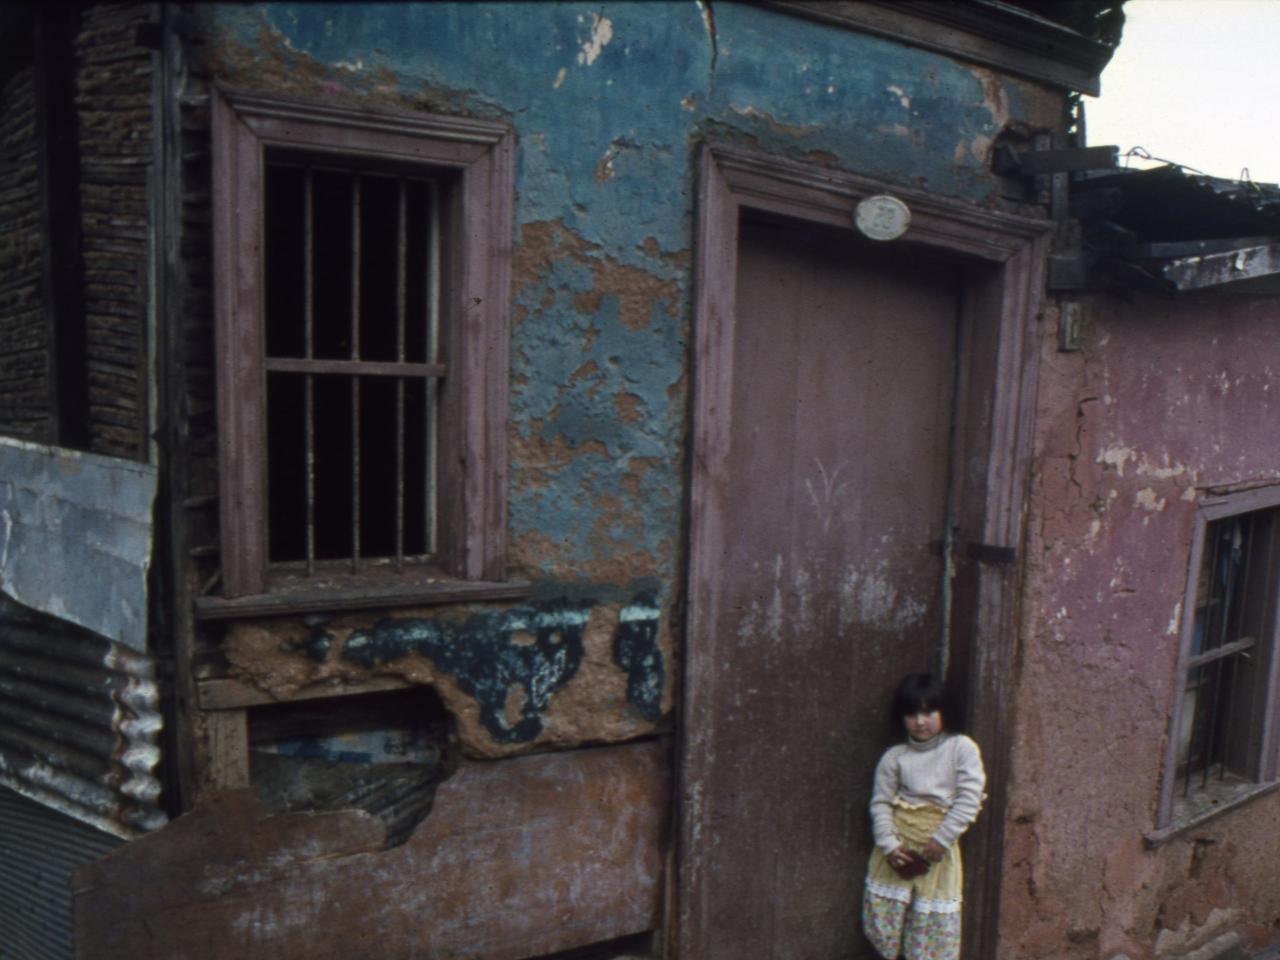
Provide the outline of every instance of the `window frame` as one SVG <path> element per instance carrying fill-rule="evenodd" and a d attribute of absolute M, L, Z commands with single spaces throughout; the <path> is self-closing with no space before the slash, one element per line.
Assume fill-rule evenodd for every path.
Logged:
<path fill-rule="evenodd" d="M 1209 497 L 1202 500 L 1195 518 L 1186 584 L 1181 609 L 1180 638 L 1173 703 L 1170 715 L 1155 832 L 1147 834 L 1148 843 L 1154 845 L 1236 807 L 1259 795 L 1278 789 L 1278 705 L 1280 701 L 1280 570 L 1274 571 L 1270 585 L 1272 610 L 1267 635 L 1257 638 L 1254 649 L 1266 650 L 1267 671 L 1262 687 L 1261 729 L 1256 756 L 1251 759 L 1258 773 L 1252 784 L 1227 801 L 1209 810 L 1178 819 L 1175 811 L 1181 731 L 1187 703 L 1186 692 L 1189 671 L 1196 668 L 1192 652 L 1198 584 L 1209 527 L 1214 522 L 1249 513 L 1280 508 L 1280 486 L 1270 486 Z"/>
<path fill-rule="evenodd" d="M 381 564 L 340 578 L 271 576 L 267 537 L 266 342 L 263 225 L 265 163 L 268 150 L 367 159 L 374 165 L 393 162 L 451 176 L 451 208 L 445 241 L 441 317 L 452 350 L 443 392 L 440 458 L 441 486 L 453 493 L 439 505 L 441 536 L 439 568 L 419 577 L 397 573 L 399 581 L 412 581 L 404 601 L 467 581 L 482 589 L 504 580 L 506 513 L 505 478 L 514 169 L 514 133 L 502 124 L 417 113 L 350 109 L 216 89 L 211 92 L 213 184 L 214 287 L 222 584 L 223 600 L 304 594 L 323 579 L 327 606 L 358 605 L 372 582 L 389 579 Z M 398 590 L 374 589 L 386 604 Z"/>

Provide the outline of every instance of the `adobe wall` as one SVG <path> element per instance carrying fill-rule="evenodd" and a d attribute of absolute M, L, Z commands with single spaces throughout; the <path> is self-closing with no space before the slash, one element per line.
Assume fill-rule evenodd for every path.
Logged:
<path fill-rule="evenodd" d="M 203 43 L 190 46 L 192 103 L 206 80 L 226 87 L 346 105 L 389 106 L 498 120 L 514 127 L 518 139 L 509 417 L 508 572 L 536 584 L 517 616 L 561 616 L 568 605 L 584 617 L 581 673 L 566 675 L 528 735 L 504 741 L 485 732 L 484 721 L 463 723 L 466 749 L 475 756 L 633 737 L 668 729 L 676 692 L 683 553 L 696 156 L 700 143 L 713 139 L 997 207 L 1002 187 L 989 171 L 989 148 L 1002 128 L 1055 129 L 1064 117 L 1062 97 L 1037 85 L 870 36 L 743 4 L 431 4 L 413 5 L 285 5 L 193 7 Z M 379 617 L 345 617 L 332 628 L 334 654 L 322 664 L 308 659 L 294 640 L 309 631 L 300 622 L 268 621 L 205 636 L 235 680 L 282 696 L 319 682 L 352 682 L 372 671 L 441 685 L 452 711 L 467 718 L 477 711 L 422 645 L 370 666 L 343 656 L 352 634 L 365 635 Z M 452 632 L 490 631 L 510 607 L 492 604 L 407 611 L 391 619 L 443 625 Z M 651 671 L 629 677 L 617 659 L 623 623 L 639 609 L 653 629 Z M 214 485 L 208 423 L 193 431 L 189 500 L 208 497 Z M 203 362 L 192 353 L 192 408 L 205 409 L 211 400 Z M 216 576 L 216 558 L 207 552 L 193 564 L 192 582 L 207 586 Z M 186 520 L 207 539 L 213 512 L 193 510 Z M 512 640 L 498 623 L 499 647 Z M 186 339 L 209 341 L 206 327 Z"/>
<path fill-rule="evenodd" d="M 1280 300 L 1196 297 L 1171 303 L 1140 297 L 1130 304 L 1108 297 L 1093 302 L 1081 351 L 1058 353 L 1055 315 L 1044 318 L 1031 508 L 1026 539 L 1026 585 L 1005 855 L 1000 957 L 1004 960 L 1177 956 L 1233 929 L 1260 945 L 1280 932 L 1280 889 L 1274 880 L 1280 854 L 1280 795 L 1266 795 L 1151 849 L 1143 838 L 1154 829 L 1171 710 L 1193 527 L 1198 502 L 1209 490 L 1280 482 L 1280 398 L 1273 387 Z"/>

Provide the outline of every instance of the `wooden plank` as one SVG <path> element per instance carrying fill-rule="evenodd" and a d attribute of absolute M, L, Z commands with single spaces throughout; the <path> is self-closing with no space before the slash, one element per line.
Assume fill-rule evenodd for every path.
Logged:
<path fill-rule="evenodd" d="M 987 3 L 978 4 L 940 3 L 923 0 L 755 0 L 760 4 L 784 12 L 876 35 L 1046 82 L 1051 85 L 1096 96 L 1099 92 L 1099 75 L 1111 56 L 1112 48 L 1056 23 L 1010 5 Z"/>
<path fill-rule="evenodd" d="M 194 601 L 198 619 L 211 620 L 264 616 L 287 616 L 335 611 L 437 605 L 451 602 L 513 600 L 527 597 L 532 587 L 530 581 L 516 580 L 501 582 L 436 579 L 424 571 L 420 577 L 411 572 L 380 580 L 376 572 L 359 582 L 354 578 L 334 581 L 320 573 L 309 582 L 295 577 L 287 586 L 273 581 L 271 593 L 238 597 L 202 596 Z"/>
<path fill-rule="evenodd" d="M 650 930 L 658 922 L 665 828 L 669 804 L 666 748 L 654 742 L 465 765 L 439 788 L 432 812 L 403 846 L 382 851 L 382 824 L 362 812 L 271 816 L 249 790 L 225 794 L 78 872 L 74 885 L 78 956 L 82 960 L 266 960 L 342 960 L 364 956 L 519 960 Z"/>
<path fill-rule="evenodd" d="M 244 126 L 230 105 L 216 92 L 210 97 L 213 135 L 215 324 L 219 386 L 218 399 L 221 540 L 223 589 L 228 596 L 259 594 L 265 590 L 266 534 L 263 503 L 266 486 L 264 446 L 263 349 L 259 267 L 261 228 L 260 150 L 257 140 Z"/>
<path fill-rule="evenodd" d="M 250 785 L 246 710 L 241 709 L 209 713 L 201 719 L 205 729 L 208 761 L 201 780 L 202 788 L 208 790 L 238 789 Z"/>
<path fill-rule="evenodd" d="M 278 698 L 252 685 L 228 678 L 209 679 L 198 682 L 200 708 L 209 711 L 241 711 L 248 707 L 303 700 L 318 699 L 355 695 L 409 688 L 414 685 L 390 676 L 362 681 L 338 681 L 304 688 L 286 698 Z"/>
<path fill-rule="evenodd" d="M 432 377 L 445 377 L 448 368 L 442 364 L 428 364 L 408 362 L 393 362 L 291 358 L 268 358 L 265 363 L 266 371 L 273 372 L 319 374 L 332 374 L 350 376 L 411 377 L 427 378 Z"/>

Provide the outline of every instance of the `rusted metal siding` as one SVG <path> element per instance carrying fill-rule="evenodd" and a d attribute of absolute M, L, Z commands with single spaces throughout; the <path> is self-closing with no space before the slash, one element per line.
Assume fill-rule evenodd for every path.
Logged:
<path fill-rule="evenodd" d="M 160 785 L 155 775 L 161 721 L 153 660 L 126 648 L 0 597 L 0 774 L 0 783 L 42 804 L 118 837 L 128 838 L 163 824 L 167 820 L 159 808 Z"/>
<path fill-rule="evenodd" d="M 77 41 L 77 105 L 82 169 L 80 193 L 89 389 L 90 449 L 133 459 L 147 458 L 146 314 L 149 252 L 149 214 L 148 181 L 152 159 L 151 52 L 137 43 L 137 28 L 150 20 L 150 4 L 102 4 L 83 9 Z"/>
<path fill-rule="evenodd" d="M 1 52 L 5 64 L 0 76 L 0 429 L 9 434 L 37 440 L 46 439 L 49 421 L 47 352 L 44 310 L 41 303 L 43 267 L 39 179 L 37 165 L 37 132 L 34 67 L 29 38 L 8 37 Z"/>
<path fill-rule="evenodd" d="M 0 782 L 27 797 L 114 835 L 127 838 L 166 822 L 158 806 L 160 788 L 153 772 L 159 756 L 157 740 L 161 725 L 153 663 L 81 631 L 64 631 L 51 619 L 36 617 L 7 602 L 0 605 L 4 629 L 0 637 L 0 716 L 5 721 L 0 737 Z"/>
<path fill-rule="evenodd" d="M 151 556 L 151 513 L 156 491 L 156 470 L 150 466 L 0 437 L 0 574 L 5 592 L 15 600 L 85 628 L 141 654 L 146 648 L 147 579 Z"/>
<path fill-rule="evenodd" d="M 153 662 L 147 654 L 147 580 L 151 557 L 151 515 L 156 479 L 153 467 L 0 438 L 0 579 L 5 589 L 0 608 L 0 783 L 107 832 L 126 837 L 162 824 L 156 767 L 161 723 Z"/>
<path fill-rule="evenodd" d="M 74 948 L 71 877 L 75 870 L 117 848 L 122 841 L 0 787 L 0 954 L 8 960 L 72 960 Z"/>

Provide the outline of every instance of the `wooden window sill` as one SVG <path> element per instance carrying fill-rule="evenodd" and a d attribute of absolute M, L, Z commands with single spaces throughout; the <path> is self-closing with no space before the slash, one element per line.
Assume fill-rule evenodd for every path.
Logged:
<path fill-rule="evenodd" d="M 1233 791 L 1231 796 L 1223 799 L 1212 806 L 1197 811 L 1180 819 L 1175 819 L 1168 825 L 1146 833 L 1144 839 L 1148 848 L 1154 848 L 1189 831 L 1198 828 L 1224 814 L 1237 809 L 1258 798 L 1276 792 L 1280 787 L 1280 781 L 1245 784 Z"/>
<path fill-rule="evenodd" d="M 523 580 L 480 581 L 398 574 L 354 576 L 281 577 L 267 593 L 231 598 L 211 595 L 195 599 L 195 612 L 198 619 L 208 621 L 239 619 L 267 616 L 292 616 L 315 613 L 437 605 L 448 603 L 522 599 L 530 593 L 531 583 Z"/>

